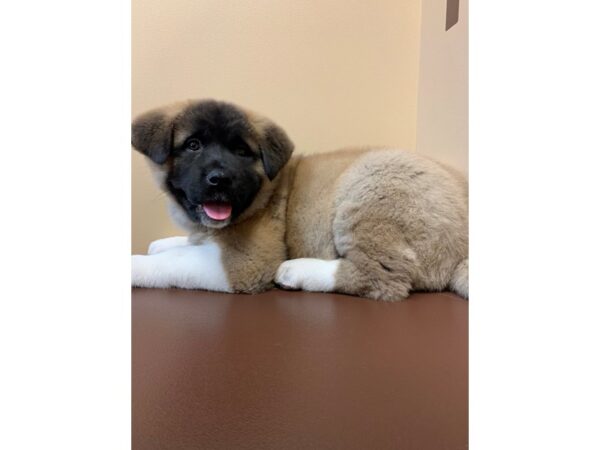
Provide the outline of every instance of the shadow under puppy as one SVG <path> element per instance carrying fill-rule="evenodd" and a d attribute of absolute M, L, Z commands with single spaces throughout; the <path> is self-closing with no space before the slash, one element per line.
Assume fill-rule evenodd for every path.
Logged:
<path fill-rule="evenodd" d="M 141 287 L 201 289 L 228 292 L 256 293 L 271 288 L 275 283 L 284 288 L 343 293 L 387 301 L 402 300 L 413 290 L 450 290 L 468 298 L 468 236 L 467 183 L 459 173 L 432 160 L 396 149 L 349 149 L 328 153 L 291 157 L 294 146 L 283 130 L 271 121 L 255 113 L 231 104 L 212 100 L 186 102 L 144 113 L 132 123 L 132 146 L 147 156 L 161 188 L 168 194 L 170 213 L 177 224 L 189 232 L 189 236 L 161 239 L 151 244 L 147 255 L 134 255 L 132 263 L 132 285 Z"/>

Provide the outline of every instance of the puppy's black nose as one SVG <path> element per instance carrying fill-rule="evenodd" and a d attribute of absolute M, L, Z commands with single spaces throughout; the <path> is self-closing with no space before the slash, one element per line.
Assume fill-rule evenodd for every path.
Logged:
<path fill-rule="evenodd" d="M 231 184 L 231 178 L 225 174 L 222 170 L 218 169 L 210 171 L 206 178 L 208 183 L 213 186 L 223 186 Z"/>

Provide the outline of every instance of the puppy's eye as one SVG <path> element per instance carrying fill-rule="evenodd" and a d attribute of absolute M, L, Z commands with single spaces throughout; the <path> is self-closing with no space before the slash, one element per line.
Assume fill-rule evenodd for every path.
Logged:
<path fill-rule="evenodd" d="M 234 150 L 234 153 L 239 156 L 246 157 L 251 157 L 254 155 L 253 154 L 250 150 L 250 149 L 243 147 L 239 147 Z"/>
<path fill-rule="evenodd" d="M 197 139 L 191 139 L 187 141 L 185 146 L 186 150 L 195 151 L 199 151 L 202 147 L 201 142 Z"/>

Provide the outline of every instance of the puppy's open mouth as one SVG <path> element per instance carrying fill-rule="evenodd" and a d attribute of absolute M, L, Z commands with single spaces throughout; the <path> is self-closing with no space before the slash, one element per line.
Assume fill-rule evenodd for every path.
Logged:
<path fill-rule="evenodd" d="M 200 204 L 205 214 L 211 219 L 217 221 L 224 221 L 230 218 L 232 213 L 232 205 L 227 202 L 222 202 L 212 201 Z"/>

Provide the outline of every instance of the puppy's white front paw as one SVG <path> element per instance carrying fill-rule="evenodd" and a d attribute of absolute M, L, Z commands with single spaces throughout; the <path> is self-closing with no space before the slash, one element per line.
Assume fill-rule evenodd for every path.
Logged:
<path fill-rule="evenodd" d="M 311 291 L 331 292 L 335 286 L 335 274 L 339 264 L 339 260 L 324 260 L 312 258 L 300 258 L 283 262 L 278 269 L 276 274 L 275 281 L 277 284 L 286 289 L 302 289 Z"/>
<path fill-rule="evenodd" d="M 157 272 L 151 256 L 143 255 L 132 255 L 131 268 L 131 285 L 134 287 L 160 287 L 157 282 L 158 281 Z"/>
<path fill-rule="evenodd" d="M 156 240 L 152 242 L 149 246 L 147 253 L 150 255 L 160 253 L 175 247 L 189 245 L 188 236 L 177 236 L 175 237 L 165 238 Z"/>

